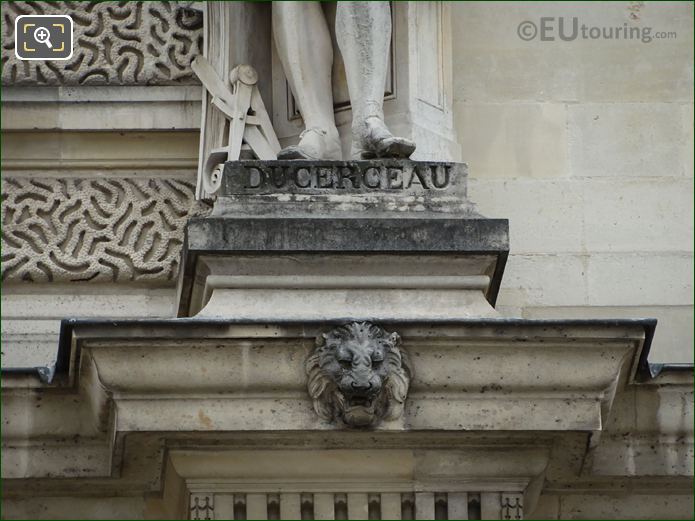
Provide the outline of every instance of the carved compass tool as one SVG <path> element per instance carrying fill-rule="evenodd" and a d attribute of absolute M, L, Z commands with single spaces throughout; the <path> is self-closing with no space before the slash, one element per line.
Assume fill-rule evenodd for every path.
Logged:
<path fill-rule="evenodd" d="M 227 129 L 222 129 L 218 136 L 227 136 L 227 143 L 218 143 L 211 150 L 204 164 L 202 175 L 205 191 L 212 195 L 220 188 L 224 161 L 239 160 L 243 152 L 249 152 L 251 156 L 261 160 L 275 160 L 281 148 L 257 86 L 258 76 L 254 68 L 249 65 L 237 65 L 230 73 L 231 91 L 219 77 L 205 57 L 199 56 L 191 64 L 192 68 L 210 94 L 212 103 L 225 117 Z"/>

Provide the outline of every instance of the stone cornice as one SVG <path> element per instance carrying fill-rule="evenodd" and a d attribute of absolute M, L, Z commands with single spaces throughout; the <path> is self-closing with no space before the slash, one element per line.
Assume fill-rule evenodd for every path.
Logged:
<path fill-rule="evenodd" d="M 4 431 L 6 477 L 35 477 L 65 473 L 76 477 L 85 474 L 78 469 L 68 470 L 61 461 L 59 446 L 65 444 L 66 455 L 74 451 L 73 436 L 93 438 L 95 443 L 78 448 L 110 455 L 104 463 L 90 468 L 85 477 L 115 473 L 128 433 L 165 433 L 164 438 L 227 432 L 338 433 L 344 430 L 316 417 L 305 389 L 304 361 L 317 335 L 331 326 L 322 322 L 284 323 L 238 323 L 228 320 L 173 319 L 169 320 L 65 320 L 56 377 L 50 386 L 40 391 L 20 387 L 4 388 L 3 413 L 13 432 Z M 415 372 L 403 416 L 368 432 L 378 437 L 399 433 L 436 432 L 487 437 L 497 431 L 512 433 L 548 433 L 552 438 L 565 431 L 601 432 L 615 393 L 634 380 L 640 356 L 655 324 L 650 320 L 566 321 L 487 319 L 419 323 L 405 320 L 382 325 L 400 333 Z M 12 463 L 26 449 L 34 453 L 32 468 Z M 33 450 L 47 442 L 56 447 L 52 462 Z M 31 421 L 18 421 L 31 410 Z"/>

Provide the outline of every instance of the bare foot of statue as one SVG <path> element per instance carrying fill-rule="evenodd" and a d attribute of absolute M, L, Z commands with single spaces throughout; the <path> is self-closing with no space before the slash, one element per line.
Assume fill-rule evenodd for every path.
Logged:
<path fill-rule="evenodd" d="M 329 130 L 316 127 L 311 127 L 303 131 L 300 135 L 299 143 L 285 148 L 278 153 L 278 159 L 287 160 L 293 159 L 316 160 L 339 160 L 342 158 L 341 145 L 337 129 L 334 127 Z"/>
<path fill-rule="evenodd" d="M 389 130 L 382 119 L 377 116 L 369 116 L 361 124 L 353 125 L 352 146 L 352 159 L 392 158 L 408 158 L 415 150 L 416 146 L 414 142 L 405 138 L 394 136 Z"/>

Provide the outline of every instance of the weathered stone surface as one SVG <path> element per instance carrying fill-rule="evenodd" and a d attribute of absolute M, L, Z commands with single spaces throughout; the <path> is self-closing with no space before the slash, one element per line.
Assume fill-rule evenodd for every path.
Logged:
<path fill-rule="evenodd" d="M 86 179 L 72 178 L 54 179 L 9 178 L 2 181 L 2 221 L 3 225 L 2 248 L 2 281 L 54 282 L 105 281 L 159 282 L 171 280 L 176 275 L 186 219 L 194 212 L 193 184 L 187 181 L 156 179 Z"/>
<path fill-rule="evenodd" d="M 145 511 L 145 502 L 143 498 L 137 496 L 115 497 L 82 498 L 77 500 L 73 497 L 42 497 L 34 496 L 30 498 L 14 499 L 7 499 L 3 501 L 3 513 L 7 518 L 16 519 L 58 519 L 65 518 L 91 520 L 100 519 L 142 519 Z"/>
<path fill-rule="evenodd" d="M 688 165 L 687 156 L 681 151 L 686 151 L 688 134 L 692 125 L 684 117 L 687 106 L 677 103 L 651 103 L 630 103 L 589 103 L 569 105 L 567 109 L 567 142 L 569 146 L 568 154 L 571 165 L 569 169 L 574 177 L 645 177 L 647 181 L 656 175 L 661 177 L 684 176 Z M 602 193 L 602 188 L 596 188 L 593 193 Z M 588 155 L 587 150 L 593 151 Z"/>
<path fill-rule="evenodd" d="M 693 305 L 613 306 L 604 305 L 600 306 L 585 305 L 587 306 L 525 306 L 519 315 L 525 318 L 590 318 L 611 317 L 615 318 L 642 317 L 653 317 L 657 319 L 658 325 L 650 351 L 650 363 L 692 363 L 693 355 L 692 350 L 687 350 L 685 346 L 692 346 L 695 340 L 694 329 L 695 319 Z"/>
<path fill-rule="evenodd" d="M 471 177 L 487 180 L 491 178 L 549 178 L 564 177 L 568 175 L 567 140 L 567 109 L 563 104 L 541 103 L 478 103 L 457 101 L 454 106 L 459 132 L 459 140 L 465 153 L 465 161 L 472 166 Z"/>
<path fill-rule="evenodd" d="M 202 51 L 202 13 L 180 7 L 178 2 L 161 1 L 153 2 L 25 2 L 2 2 L 3 27 L 2 66 L 2 85 L 141 85 L 198 84 L 197 80 L 190 67 L 191 60 Z M 67 14 L 72 17 L 74 28 L 74 50 L 72 58 L 66 62 L 38 61 L 19 61 L 14 52 L 14 21 L 17 16 L 28 14 Z"/>
<path fill-rule="evenodd" d="M 22 86 L 3 86 L 2 109 L 2 126 L 5 131 L 28 131 L 34 142 L 45 137 L 54 138 L 48 131 L 91 131 L 81 133 L 82 138 L 103 140 L 105 146 L 112 147 L 119 142 L 119 138 L 129 140 L 138 135 L 141 145 L 143 140 L 163 141 L 166 135 L 172 149 L 170 160 L 185 154 L 187 162 L 197 163 L 199 129 L 200 123 L 200 86 L 192 85 L 164 86 Z M 3 136 L 3 148 L 10 148 L 4 141 L 13 135 L 6 132 Z M 88 159 L 97 159 L 100 154 L 96 150 Z M 121 131 L 117 136 L 104 131 L 115 130 Z M 30 154 L 36 153 L 38 148 L 32 147 Z M 62 152 L 68 152 L 69 148 L 63 145 Z M 178 163 L 181 168 L 188 167 L 183 163 Z M 41 132 L 40 138 L 36 136 L 36 132 Z M 108 113 L 108 117 L 97 117 Z M 193 149 L 192 157 L 187 153 Z"/>
<path fill-rule="evenodd" d="M 267 251 L 280 252 L 350 252 L 435 253 L 439 252 L 498 253 L 507 251 L 509 247 L 507 219 L 419 218 L 399 219 L 347 218 L 337 216 L 329 218 L 235 218 L 217 217 L 191 218 L 188 224 L 186 238 L 187 252 L 206 252 L 210 253 Z"/>
<path fill-rule="evenodd" d="M 693 362 L 692 325 L 685 327 L 685 307 L 692 308 L 693 218 L 693 51 L 692 6 L 672 1 L 665 10 L 647 2 L 618 2 L 577 8 L 576 4 L 531 2 L 494 9 L 484 2 L 452 3 L 453 25 L 459 29 L 453 38 L 454 88 L 454 112 L 465 161 L 469 164 L 469 195 L 484 216 L 510 218 L 512 243 L 508 266 L 498 302 L 507 316 L 573 316 L 578 308 L 587 316 L 611 316 L 616 305 L 622 307 L 621 317 L 634 307 L 633 316 L 658 316 L 659 326 L 651 356 L 658 362 Z M 650 32 L 653 39 L 645 43 L 634 37 L 541 41 L 540 23 L 543 18 L 557 32 L 559 22 L 607 28 L 627 27 L 637 33 Z M 530 42 L 520 38 L 516 30 L 526 22 L 535 24 L 540 32 Z M 678 322 L 669 317 L 678 312 Z"/>
<path fill-rule="evenodd" d="M 140 287 L 136 289 L 123 284 L 93 282 L 88 284 L 80 284 L 69 292 L 62 289 L 66 286 L 61 283 L 59 292 L 51 291 L 53 284 L 4 284 L 1 301 L 2 313 L 0 340 L 2 347 L 0 365 L 4 367 L 50 367 L 54 365 L 57 354 L 61 318 L 68 316 L 93 317 L 126 317 L 130 318 L 167 317 L 172 315 L 176 295 L 174 287 Z"/>
<path fill-rule="evenodd" d="M 575 252 L 593 256 L 606 252 L 661 254 L 668 252 L 693 251 L 693 180 L 666 175 L 674 172 L 660 171 L 660 177 L 626 179 L 609 177 L 554 180 L 512 179 L 512 170 L 506 179 L 486 179 L 481 176 L 469 179 L 469 194 L 481 213 L 489 217 L 504 216 L 510 220 L 511 235 L 514 239 L 514 253 L 554 253 Z"/>
<path fill-rule="evenodd" d="M 663 487 L 663 489 L 651 494 L 644 490 L 643 494 L 639 495 L 622 493 L 623 494 L 587 494 L 578 496 L 574 494 L 563 494 L 559 496 L 560 506 L 555 514 L 557 519 L 633 519 L 689 519 L 687 512 L 692 511 L 693 494 L 686 494 L 681 491 L 674 493 L 667 487 Z"/>
<path fill-rule="evenodd" d="M 433 212 L 480 217 L 467 197 L 467 166 L 463 163 L 414 161 L 401 159 L 386 159 L 365 161 L 234 161 L 225 163 L 224 174 L 215 209 L 216 215 L 293 215 L 322 214 L 338 212 L 357 215 L 367 212 L 373 215 L 398 214 L 405 217 L 412 213 Z"/>
<path fill-rule="evenodd" d="M 527 2 L 518 4 L 506 4 L 504 9 L 497 9 L 481 1 L 452 4 L 453 25 L 457 30 L 453 39 L 454 87 L 455 101 L 528 103 L 552 101 L 567 102 L 578 105 L 587 102 L 631 102 L 636 112 L 641 111 L 646 102 L 692 102 L 693 85 L 692 10 L 690 4 L 670 1 L 667 9 L 660 9 L 653 4 L 624 2 L 601 4 L 587 4 L 583 9 L 572 3 Z M 653 40 L 646 44 L 638 38 L 593 39 L 580 37 L 566 43 L 558 39 L 557 32 L 560 17 L 569 28 L 574 18 L 589 27 L 612 28 L 627 26 L 632 29 L 648 30 Z M 517 32 L 520 22 L 531 21 L 539 28 L 542 17 L 548 17 L 554 41 L 542 41 L 539 33 L 530 42 L 520 38 Z M 659 38 L 654 38 L 656 32 L 662 32 Z M 474 128 L 478 122 L 468 122 Z"/>

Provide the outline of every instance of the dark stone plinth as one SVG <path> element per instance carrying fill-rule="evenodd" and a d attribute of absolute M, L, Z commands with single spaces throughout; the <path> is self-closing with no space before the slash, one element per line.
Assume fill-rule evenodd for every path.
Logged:
<path fill-rule="evenodd" d="M 182 256 L 181 272 L 179 279 L 179 313 L 187 308 L 195 272 L 196 260 L 199 255 L 268 254 L 298 253 L 327 254 L 346 253 L 381 254 L 486 255 L 496 258 L 494 273 L 486 297 L 493 305 L 497 295 L 509 249 L 508 234 L 508 221 L 504 219 L 489 219 L 413 217 L 408 219 L 335 217 L 276 218 L 214 217 L 193 218 L 188 223 Z"/>
<path fill-rule="evenodd" d="M 474 206 L 467 198 L 467 168 L 463 163 L 386 159 L 365 161 L 268 161 L 246 160 L 227 162 L 211 216 L 191 219 L 188 223 L 179 279 L 179 316 L 185 316 L 193 299 L 194 287 L 201 287 L 208 274 L 195 272 L 208 256 L 229 257 L 231 263 L 237 254 L 268 255 L 303 254 L 333 256 L 337 254 L 384 255 L 456 255 L 485 256 L 489 262 L 491 282 L 484 293 L 488 301 L 494 306 L 508 252 L 508 221 L 501 219 L 486 219 L 475 212 Z"/>
<path fill-rule="evenodd" d="M 211 253 L 272 253 L 359 253 L 495 253 L 508 251 L 508 219 L 426 219 L 323 218 L 255 218 L 209 217 L 190 219 L 187 229 L 185 251 Z"/>

